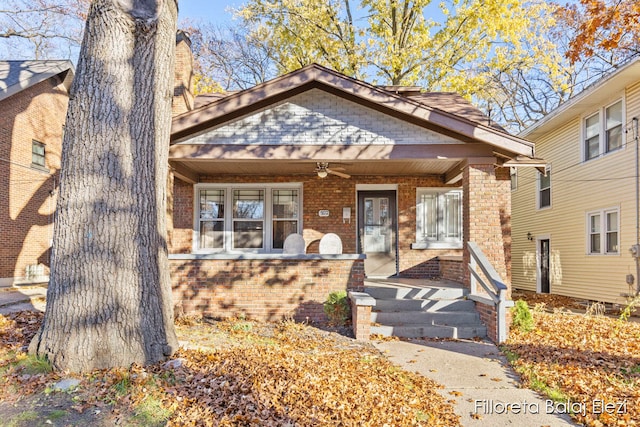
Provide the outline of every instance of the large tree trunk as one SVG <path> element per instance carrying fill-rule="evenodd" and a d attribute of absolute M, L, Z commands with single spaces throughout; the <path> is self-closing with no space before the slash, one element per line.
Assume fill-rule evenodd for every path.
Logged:
<path fill-rule="evenodd" d="M 89 13 L 75 78 L 72 88 L 64 138 L 59 195 L 57 207 L 50 281 L 44 323 L 30 345 L 30 353 L 47 357 L 56 369 L 74 371 L 157 362 L 171 354 L 177 347 L 172 308 L 166 244 L 166 202 L 167 162 L 171 117 L 177 10 L 176 0 L 93 0 Z"/>

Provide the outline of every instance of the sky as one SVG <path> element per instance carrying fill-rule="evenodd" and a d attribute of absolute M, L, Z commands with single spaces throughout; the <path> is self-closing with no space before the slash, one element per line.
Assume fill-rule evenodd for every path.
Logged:
<path fill-rule="evenodd" d="M 229 9 L 234 8 L 238 8 L 245 2 L 241 0 L 178 0 L 179 10 L 179 20 L 186 19 L 200 20 L 217 24 L 222 24 L 232 22 L 232 15 Z"/>

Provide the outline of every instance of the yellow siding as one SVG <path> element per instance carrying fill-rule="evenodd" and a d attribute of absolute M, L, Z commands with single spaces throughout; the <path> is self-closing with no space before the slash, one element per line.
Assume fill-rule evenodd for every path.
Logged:
<path fill-rule="evenodd" d="M 627 274 L 636 275 L 636 265 L 628 250 L 636 241 L 636 231 L 635 144 L 632 131 L 624 135 L 626 147 L 588 162 L 581 162 L 581 130 L 582 116 L 577 116 L 535 141 L 537 155 L 551 163 L 552 207 L 545 210 L 536 210 L 536 170 L 521 168 L 518 172 L 518 188 L 512 194 L 512 280 L 514 288 L 536 290 L 536 237 L 549 235 L 551 247 L 551 293 L 598 301 L 625 303 L 621 295 L 630 291 L 625 279 Z M 587 255 L 587 212 L 612 207 L 620 207 L 620 246 L 618 255 Z M 630 130 L 632 117 L 640 117 L 640 82 L 626 89 L 625 96 L 626 127 Z M 527 240 L 527 232 L 535 236 L 533 241 Z"/>

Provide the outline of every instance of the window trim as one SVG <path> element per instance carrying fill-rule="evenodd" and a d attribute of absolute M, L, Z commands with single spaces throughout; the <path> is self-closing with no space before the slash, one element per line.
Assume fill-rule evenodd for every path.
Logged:
<path fill-rule="evenodd" d="M 288 183 L 198 183 L 194 185 L 193 196 L 193 214 L 192 253 L 235 253 L 239 254 L 246 253 L 282 253 L 282 249 L 273 249 L 273 239 L 272 190 L 290 189 L 298 191 L 298 234 L 303 231 L 303 184 L 299 182 L 292 182 Z M 251 249 L 233 248 L 233 190 L 248 190 L 246 189 L 264 190 L 264 196 L 263 241 L 263 247 L 259 249 Z M 200 248 L 200 190 L 225 190 L 225 215 L 223 220 L 224 228 L 223 243 L 222 248 Z"/>
<path fill-rule="evenodd" d="M 416 187 L 416 241 L 411 246 L 412 249 L 463 249 L 464 231 L 463 213 L 464 207 L 463 189 L 459 187 Z M 460 206 L 458 214 L 459 232 L 459 238 L 444 238 L 444 240 L 436 240 L 423 237 L 424 235 L 424 225 L 422 221 L 423 215 L 423 208 L 421 202 L 421 197 L 425 194 L 432 194 L 437 193 L 438 212 L 442 212 L 440 207 L 445 194 L 451 193 L 455 193 L 459 194 L 460 200 Z M 446 215 L 446 212 L 439 215 L 440 216 L 437 227 L 439 229 L 445 224 L 441 223 Z M 436 234 L 440 234 L 439 230 Z"/>
<path fill-rule="evenodd" d="M 43 143 L 32 138 L 32 154 L 31 167 L 36 168 L 42 170 L 47 170 L 46 163 L 46 144 Z M 41 157 L 42 159 L 42 164 L 34 162 L 34 156 Z M 42 148 L 42 154 L 36 153 L 33 148 L 38 147 Z"/>
<path fill-rule="evenodd" d="M 548 186 L 549 194 L 549 206 L 541 206 L 541 191 L 544 191 L 541 187 L 541 181 L 543 177 L 542 173 L 538 172 L 536 182 L 536 196 L 535 200 L 536 206 L 536 210 L 544 210 L 551 209 L 553 205 L 553 193 L 552 186 L 553 188 L 552 179 L 552 171 L 551 164 L 546 164 L 545 169 L 549 178 L 549 188 Z"/>
<path fill-rule="evenodd" d="M 605 157 L 610 154 L 623 150 L 626 146 L 624 139 L 624 128 L 626 113 L 626 104 L 624 96 L 619 96 L 612 102 L 602 105 L 596 110 L 592 110 L 587 113 L 582 115 L 580 125 L 581 157 L 583 163 L 590 162 Z M 621 103 L 621 113 L 622 139 L 620 147 L 607 151 L 607 136 L 606 111 L 617 103 Z M 598 119 L 598 154 L 591 158 L 587 158 L 588 152 L 586 144 L 586 121 L 590 118 L 597 115 Z"/>
<path fill-rule="evenodd" d="M 517 190 L 518 188 L 518 168 L 512 166 L 508 169 L 510 169 L 510 187 L 512 192 Z"/>
<path fill-rule="evenodd" d="M 618 206 L 589 211 L 585 213 L 585 233 L 586 237 L 585 242 L 585 251 L 587 256 L 620 256 L 621 224 L 620 207 Z M 618 252 L 607 252 L 607 234 L 610 232 L 607 229 L 606 218 L 607 214 L 615 212 L 617 216 L 617 242 Z M 591 252 L 591 218 L 595 215 L 600 215 L 600 228 L 599 232 L 600 238 L 600 252 Z"/>

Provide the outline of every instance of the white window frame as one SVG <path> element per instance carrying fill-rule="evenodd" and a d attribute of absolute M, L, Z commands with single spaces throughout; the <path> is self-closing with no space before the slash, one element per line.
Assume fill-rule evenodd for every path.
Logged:
<path fill-rule="evenodd" d="M 549 188 L 548 186 L 549 194 L 549 206 L 541 206 L 541 192 L 548 187 L 542 188 L 542 180 L 545 176 L 539 172 L 537 176 L 536 193 L 536 210 L 542 210 L 551 209 L 552 205 L 553 196 L 552 183 L 552 177 L 551 173 L 552 171 L 551 164 L 548 164 L 545 166 L 546 174 L 549 178 Z"/>
<path fill-rule="evenodd" d="M 282 249 L 273 249 L 273 213 L 272 200 L 273 190 L 296 190 L 298 194 L 298 227 L 297 232 L 301 233 L 303 229 L 303 184 L 298 182 L 290 183 L 261 183 L 257 184 L 245 183 L 226 183 L 222 184 L 200 183 L 194 185 L 194 204 L 192 252 L 197 253 L 282 253 Z M 234 190 L 264 190 L 263 244 L 263 248 L 258 249 L 233 248 L 233 198 Z M 222 248 L 200 248 L 200 190 L 224 190 L 225 194 L 224 231 L 224 240 Z"/>
<path fill-rule="evenodd" d="M 43 143 L 34 139 L 32 141 L 32 157 L 31 166 L 35 168 L 42 169 L 46 169 L 46 144 Z M 34 149 L 37 148 L 42 150 L 42 153 L 36 153 Z M 42 164 L 34 159 L 42 160 Z"/>
<path fill-rule="evenodd" d="M 461 188 L 435 187 L 418 187 L 416 190 L 416 242 L 411 247 L 415 249 L 459 249 L 463 247 L 463 218 L 462 214 L 463 208 L 463 193 Z M 442 236 L 443 230 L 447 228 L 445 223 L 447 216 L 445 198 L 449 194 L 455 194 L 459 196 L 459 212 L 457 212 L 459 228 L 458 233 L 459 237 L 450 237 Z M 437 211 L 437 219 L 436 230 L 437 238 L 430 238 L 426 236 L 424 216 L 424 206 L 422 202 L 423 195 L 436 195 Z"/>
<path fill-rule="evenodd" d="M 516 191 L 518 187 L 518 169 L 515 167 L 510 167 L 510 185 L 511 191 Z"/>
<path fill-rule="evenodd" d="M 617 152 L 625 148 L 624 133 L 624 128 L 626 112 L 625 100 L 623 96 L 616 99 L 616 100 L 603 106 L 596 111 L 592 111 L 582 117 L 581 124 L 581 153 L 583 162 L 589 162 L 603 157 L 608 154 Z M 606 115 L 607 111 L 617 103 L 621 103 L 621 115 L 622 139 L 620 147 L 607 151 L 607 130 Z M 588 152 L 586 144 L 586 121 L 594 116 L 598 116 L 598 153 L 595 157 L 587 158 Z"/>
<path fill-rule="evenodd" d="M 586 245 L 586 254 L 596 256 L 604 255 L 611 256 L 620 255 L 620 245 L 621 235 L 620 237 L 621 224 L 620 207 L 611 207 L 603 209 L 590 211 L 586 213 L 585 217 Z M 607 228 L 607 214 L 611 213 L 616 213 L 617 217 L 617 228 L 615 231 L 617 234 L 617 241 L 616 245 L 618 249 L 617 251 L 607 251 L 607 234 L 614 231 Z M 597 215 L 599 216 L 599 229 L 598 233 L 600 237 L 600 250 L 597 252 L 593 252 L 591 246 L 591 218 Z"/>

